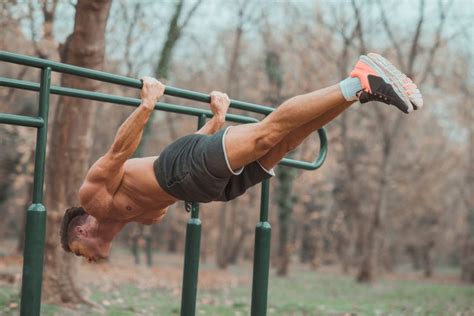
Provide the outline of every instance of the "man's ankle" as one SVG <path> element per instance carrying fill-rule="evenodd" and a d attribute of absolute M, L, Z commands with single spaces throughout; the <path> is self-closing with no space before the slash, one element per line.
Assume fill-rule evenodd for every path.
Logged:
<path fill-rule="evenodd" d="M 361 82 L 360 82 L 359 78 L 355 77 L 348 77 L 340 82 L 339 85 L 342 93 L 346 101 L 354 101 L 358 100 L 357 93 L 362 90 Z"/>

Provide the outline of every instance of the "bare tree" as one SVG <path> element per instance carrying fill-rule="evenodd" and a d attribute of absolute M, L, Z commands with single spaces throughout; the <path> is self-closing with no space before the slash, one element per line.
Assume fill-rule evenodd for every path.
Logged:
<path fill-rule="evenodd" d="M 235 201 L 222 204 L 222 208 L 219 212 L 219 237 L 216 246 L 216 262 L 219 268 L 224 269 L 231 263 L 236 263 L 241 248 L 249 230 L 247 221 L 242 220 L 247 212 L 248 208 L 238 211 L 237 210 L 242 203 Z M 233 31 L 234 35 L 229 58 L 229 66 L 227 74 L 226 92 L 233 98 L 240 99 L 240 85 L 239 80 L 241 71 L 240 62 L 243 37 L 247 27 L 254 21 L 256 11 L 251 9 L 255 8 L 256 2 L 252 1 L 239 1 L 232 3 L 232 7 L 237 7 L 237 22 Z M 251 194 L 251 203 L 253 202 L 255 195 Z M 241 225 L 235 225 L 236 220 L 241 222 Z M 234 236 L 238 226 L 238 236 Z M 227 210 L 230 204 L 231 211 Z"/>
<path fill-rule="evenodd" d="M 390 177 L 394 170 L 392 165 L 395 157 L 401 153 L 396 149 L 396 145 L 403 133 L 407 128 L 408 120 L 399 115 L 391 125 L 384 116 L 380 107 L 376 107 L 377 116 L 382 139 L 382 154 L 379 167 L 378 188 L 377 198 L 373 213 L 370 220 L 370 224 L 366 231 L 363 252 L 363 259 L 358 273 L 357 280 L 361 282 L 371 282 L 373 278 L 374 268 L 380 237 L 383 231 L 385 217 L 387 212 L 389 191 Z M 408 52 L 404 60 L 402 56 L 401 50 L 397 48 L 398 57 L 403 65 L 407 65 L 402 70 L 410 77 L 414 77 L 417 71 L 415 62 L 422 53 L 420 47 L 420 41 L 425 20 L 425 0 L 420 0 L 419 4 L 418 19 L 416 23 L 414 32 L 408 47 Z M 436 31 L 435 38 L 440 38 L 446 16 L 445 8 L 441 4 L 439 8 L 440 12 L 439 25 Z M 393 42 L 394 46 L 404 47 L 394 39 L 391 27 L 386 19 L 386 15 L 382 13 L 383 25 L 387 34 Z M 439 39 L 428 50 L 433 57 L 439 46 Z M 418 85 L 422 85 L 423 81 L 417 80 Z M 433 62 L 431 56 L 426 62 Z M 432 248 L 431 243 L 427 243 L 427 247 Z M 432 65 L 427 65 L 424 67 L 432 67 Z"/>
<path fill-rule="evenodd" d="M 77 260 L 72 256 L 64 252 L 59 245 L 59 231 L 60 223 L 64 210 L 72 204 L 78 204 L 77 192 L 88 168 L 89 152 L 92 142 L 91 128 L 95 108 L 87 100 L 61 97 L 52 122 L 52 130 L 50 134 L 49 153 L 47 168 L 46 196 L 45 200 L 48 207 L 48 227 L 46 245 L 44 289 L 46 296 L 53 300 L 70 303 L 87 302 L 80 292 L 75 281 Z M 74 30 L 61 47 L 60 53 L 62 62 L 92 69 L 102 69 L 104 64 L 105 44 L 105 29 L 112 0 L 89 1 L 85 0 L 79 0 L 76 7 Z M 69 75 L 62 75 L 62 85 L 64 86 L 93 91 L 100 85 L 95 81 Z"/>
<path fill-rule="evenodd" d="M 158 63 L 155 70 L 155 77 L 161 80 L 164 79 L 168 79 L 170 66 L 174 50 L 186 27 L 190 21 L 193 15 L 202 2 L 202 0 L 197 0 L 185 15 L 184 8 L 185 0 L 179 0 L 176 4 L 173 14 L 169 22 L 166 37 L 159 56 Z M 153 112 L 148 125 L 145 127 L 141 143 L 135 154 L 137 156 L 142 156 L 144 152 L 144 148 L 151 134 L 152 123 L 153 123 L 155 116 Z M 173 120 L 165 119 L 167 127 L 170 131 L 172 138 L 176 138 L 178 134 L 175 126 Z"/>

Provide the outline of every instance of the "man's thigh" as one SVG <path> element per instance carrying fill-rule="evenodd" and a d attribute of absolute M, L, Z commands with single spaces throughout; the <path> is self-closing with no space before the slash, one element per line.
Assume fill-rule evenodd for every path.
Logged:
<path fill-rule="evenodd" d="M 245 193 L 248 189 L 252 187 L 266 179 L 268 179 L 275 175 L 273 169 L 268 170 L 263 167 L 258 161 L 255 161 L 245 166 L 243 170 L 240 174 L 231 176 L 231 177 L 227 184 L 225 189 L 222 194 L 217 201 L 229 201 L 234 199 Z"/>
<path fill-rule="evenodd" d="M 262 157 L 271 148 L 267 139 L 269 131 L 266 128 L 266 124 L 262 122 L 254 123 L 235 126 L 230 127 L 224 137 L 224 146 L 226 155 L 229 165 L 233 170 L 237 170 Z"/>

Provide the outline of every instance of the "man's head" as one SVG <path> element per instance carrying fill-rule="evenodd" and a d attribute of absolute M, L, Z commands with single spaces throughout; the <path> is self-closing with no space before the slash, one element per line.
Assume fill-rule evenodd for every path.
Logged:
<path fill-rule="evenodd" d="M 62 248 L 67 252 L 71 252 L 79 256 L 83 256 L 88 258 L 89 262 L 96 261 L 107 257 L 110 249 L 111 242 L 107 242 L 102 238 L 100 238 L 98 231 L 98 221 L 92 216 L 88 215 L 82 207 L 72 207 L 67 209 L 62 220 L 60 232 Z"/>

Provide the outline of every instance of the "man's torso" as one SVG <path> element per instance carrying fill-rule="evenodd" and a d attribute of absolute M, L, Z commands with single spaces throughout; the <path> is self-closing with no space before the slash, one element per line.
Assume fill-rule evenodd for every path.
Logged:
<path fill-rule="evenodd" d="M 126 161 L 123 168 L 123 173 L 120 184 L 117 190 L 113 195 L 110 202 L 106 204 L 110 206 L 105 210 L 94 209 L 94 203 L 89 203 L 85 207 L 90 214 L 97 217 L 100 212 L 100 217 L 129 222 L 134 221 L 146 224 L 151 224 L 160 220 L 165 215 L 168 206 L 176 202 L 176 199 L 164 191 L 158 184 L 153 168 L 153 164 L 157 157 L 132 158 Z"/>

